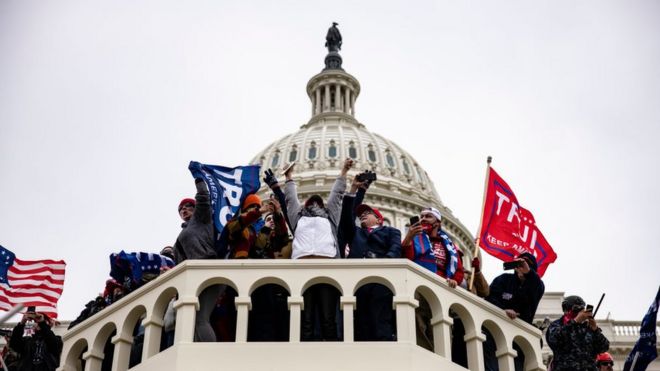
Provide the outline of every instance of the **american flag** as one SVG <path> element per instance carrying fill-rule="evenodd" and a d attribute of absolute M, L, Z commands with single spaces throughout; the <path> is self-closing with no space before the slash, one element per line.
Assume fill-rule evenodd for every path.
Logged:
<path fill-rule="evenodd" d="M 36 260 L 32 261 L 17 259 L 15 254 L 0 245 L 0 310 L 8 310 L 21 302 L 25 307 L 35 306 L 35 311 L 45 313 L 52 318 L 57 318 L 57 302 L 61 295 L 63 290 L 66 263 L 62 260 Z"/>

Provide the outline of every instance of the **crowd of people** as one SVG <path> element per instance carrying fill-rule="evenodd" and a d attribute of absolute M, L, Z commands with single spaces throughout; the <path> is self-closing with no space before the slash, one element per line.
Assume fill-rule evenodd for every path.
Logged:
<path fill-rule="evenodd" d="M 524 253 L 515 258 L 513 273 L 503 273 L 488 284 L 481 271 L 479 259 L 475 257 L 471 262 L 472 272 L 465 272 L 461 251 L 442 228 L 443 216 L 439 210 L 431 206 L 421 209 L 418 220 L 413 220 L 403 237 L 398 229 L 384 224 L 384 217 L 378 209 L 363 202 L 369 187 L 377 177 L 368 171 L 355 176 L 348 188 L 347 175 L 355 163 L 349 157 L 344 163 L 326 201 L 319 195 L 313 195 L 300 203 L 293 175 L 296 164 L 287 165 L 283 171 L 286 180 L 282 185 L 270 169 L 266 170 L 264 180 L 273 193 L 264 201 L 256 193 L 245 197 L 237 214 L 226 223 L 224 236 L 230 259 L 336 259 L 407 258 L 443 278 L 451 288 L 464 288 L 502 309 L 510 320 L 518 319 L 531 324 L 544 291 L 544 284 L 538 274 L 535 255 Z M 554 353 L 552 370 L 611 370 L 613 361 L 607 352 L 609 345 L 582 299 L 576 296 L 568 296 L 563 303 L 564 316 L 551 324 L 546 332 L 547 341 Z M 218 254 L 209 191 L 203 179 L 196 178 L 196 198 L 185 198 L 179 203 L 178 212 L 184 223 L 173 247 L 164 249 L 161 254 L 170 256 L 178 264 L 190 259 L 218 259 Z M 356 292 L 354 337 L 356 341 L 396 341 L 396 321 L 392 305 L 393 293 L 384 286 L 376 283 L 363 285 Z M 338 341 L 343 337 L 339 307 L 339 291 L 328 283 L 310 286 L 303 294 L 304 306 L 301 321 L 301 340 L 306 341 Z M 197 342 L 234 341 L 236 316 L 233 301 L 236 293 L 225 285 L 211 285 L 200 293 L 194 336 Z M 252 308 L 248 326 L 248 341 L 288 341 L 287 290 L 277 285 L 264 285 L 252 294 Z M 53 354 L 61 350 L 61 341 L 56 345 L 47 320 L 42 317 L 33 336 L 24 336 L 23 324 L 31 318 L 26 318 L 15 328 L 9 345 L 20 353 L 22 361 L 33 366 L 19 369 L 48 370 L 57 363 L 37 353 L 45 349 Z M 109 279 L 104 294 L 89 302 L 72 327 L 137 288 Z M 433 350 L 430 306 L 420 294 L 415 295 L 421 305 L 416 311 L 417 343 L 426 349 Z M 452 360 L 467 368 L 467 356 L 464 342 L 465 330 L 459 316 L 452 311 Z M 483 345 L 485 370 L 499 370 L 494 337 L 484 329 L 486 339 Z M 175 318 L 172 299 L 165 314 L 166 332 L 161 349 L 171 345 Z M 523 370 L 524 354 L 514 343 L 518 355 L 514 360 L 516 370 Z M 27 347 L 27 338 L 45 345 Z"/>

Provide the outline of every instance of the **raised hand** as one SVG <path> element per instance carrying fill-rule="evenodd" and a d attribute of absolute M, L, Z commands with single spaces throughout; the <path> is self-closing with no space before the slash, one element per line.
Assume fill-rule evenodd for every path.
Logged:
<path fill-rule="evenodd" d="M 264 181 L 271 189 L 278 186 L 278 181 L 273 172 L 270 168 L 265 171 L 264 172 L 265 176 L 263 179 Z"/>

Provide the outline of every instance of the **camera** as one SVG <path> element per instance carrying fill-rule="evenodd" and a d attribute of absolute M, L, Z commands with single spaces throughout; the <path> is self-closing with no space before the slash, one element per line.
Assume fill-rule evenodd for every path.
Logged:
<path fill-rule="evenodd" d="M 418 223 L 420 220 L 419 216 L 413 216 L 409 218 L 410 226 L 412 226 Z"/>
<path fill-rule="evenodd" d="M 514 269 L 520 267 L 522 262 L 521 262 L 517 260 L 513 260 L 515 261 L 508 262 L 504 262 L 503 265 L 503 269 L 505 270 L 509 270 Z"/>
<path fill-rule="evenodd" d="M 366 181 L 370 183 L 377 180 L 377 176 L 375 172 L 367 171 L 364 172 L 359 174 L 356 177 L 359 182 L 364 182 Z"/>

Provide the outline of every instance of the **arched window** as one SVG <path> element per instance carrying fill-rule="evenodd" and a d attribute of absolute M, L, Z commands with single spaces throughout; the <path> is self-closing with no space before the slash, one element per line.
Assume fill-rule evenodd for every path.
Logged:
<path fill-rule="evenodd" d="M 289 162 L 291 162 L 296 161 L 297 157 L 297 146 L 294 144 L 292 147 L 291 151 L 289 154 Z"/>
<path fill-rule="evenodd" d="M 278 166 L 279 164 L 280 157 L 280 153 L 278 149 L 274 154 L 271 163 L 271 167 L 274 168 Z"/>
<path fill-rule="evenodd" d="M 376 162 L 376 154 L 373 148 L 373 145 L 371 144 L 368 145 L 367 154 L 368 160 L 371 162 Z"/>
<path fill-rule="evenodd" d="M 337 148 L 334 140 L 331 140 L 328 149 L 328 157 L 332 158 L 336 158 L 337 156 Z"/>
<path fill-rule="evenodd" d="M 312 160 L 316 159 L 317 154 L 317 150 L 316 143 L 313 141 L 312 141 L 308 150 L 308 157 L 311 161 Z"/>
<path fill-rule="evenodd" d="M 356 158 L 357 160 L 357 150 L 353 141 L 352 140 L 349 144 L 348 153 L 349 157 L 355 160 Z"/>
<path fill-rule="evenodd" d="M 389 150 L 386 153 L 386 161 L 388 166 L 394 169 L 395 165 L 394 157 Z"/>
<path fill-rule="evenodd" d="M 410 167 L 406 159 L 402 157 L 402 163 L 404 170 L 404 172 L 408 175 L 410 175 L 411 171 L 410 172 Z"/>

